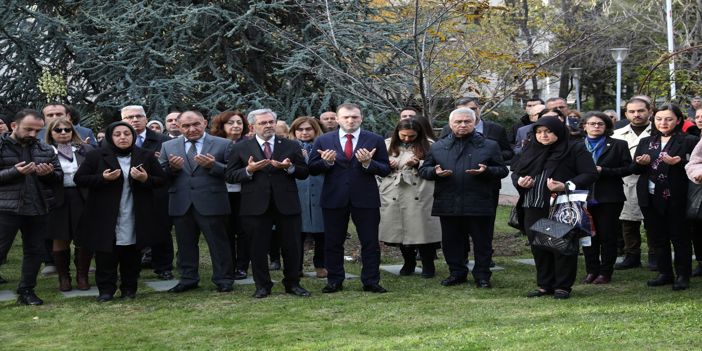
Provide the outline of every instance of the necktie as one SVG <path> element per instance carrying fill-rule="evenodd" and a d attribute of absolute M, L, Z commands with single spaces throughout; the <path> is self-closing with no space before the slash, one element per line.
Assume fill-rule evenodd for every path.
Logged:
<path fill-rule="evenodd" d="M 265 158 L 267 159 L 271 159 L 272 153 L 270 145 L 270 143 L 266 141 L 263 145 L 264 145 L 264 150 L 263 150 Z"/>
<path fill-rule="evenodd" d="M 353 142 L 352 144 L 353 135 L 351 134 L 347 134 L 346 136 L 347 140 L 345 144 L 344 151 L 345 155 L 348 160 L 351 160 L 353 153 Z"/>
<path fill-rule="evenodd" d="M 191 167 L 195 167 L 197 164 L 195 160 L 195 156 L 197 155 L 196 142 L 192 141 L 190 141 L 190 147 L 187 153 L 187 157 L 189 164 L 190 162 Z"/>
<path fill-rule="evenodd" d="M 136 146 L 141 147 L 142 147 L 143 143 L 143 137 L 140 135 L 139 134 L 136 142 Z"/>

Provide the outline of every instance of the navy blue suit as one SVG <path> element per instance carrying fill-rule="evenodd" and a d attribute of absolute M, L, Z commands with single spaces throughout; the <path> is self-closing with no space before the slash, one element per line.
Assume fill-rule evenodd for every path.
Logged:
<path fill-rule="evenodd" d="M 364 168 L 354 155 L 348 160 L 339 139 L 339 131 L 333 131 L 316 138 L 309 160 L 309 170 L 311 175 L 325 174 L 324 182 L 320 204 L 323 210 L 325 235 L 325 263 L 328 273 L 328 283 L 340 283 L 346 278 L 343 265 L 344 245 L 350 216 L 357 230 L 362 249 L 361 256 L 363 265 L 361 273 L 361 280 L 364 285 L 378 284 L 380 277 L 379 269 L 380 257 L 380 249 L 378 241 L 378 227 L 380 220 L 380 197 L 375 176 L 387 176 L 390 172 L 389 160 L 384 140 L 381 136 L 361 129 L 354 152 L 359 149 L 376 150 L 368 168 Z M 336 159 L 333 165 L 329 165 L 316 150 L 336 150 Z"/>

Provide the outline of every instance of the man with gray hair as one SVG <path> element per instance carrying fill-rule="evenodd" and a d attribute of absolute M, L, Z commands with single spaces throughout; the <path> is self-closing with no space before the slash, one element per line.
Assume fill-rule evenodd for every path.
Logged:
<path fill-rule="evenodd" d="M 209 247 L 213 271 L 212 280 L 218 292 L 229 292 L 233 290 L 234 271 L 225 223 L 230 211 L 227 189 L 224 180 L 226 165 L 233 143 L 227 139 L 205 134 L 207 122 L 200 112 L 191 110 L 182 113 L 176 118 L 181 132 L 181 137 L 163 143 L 158 161 L 170 179 L 169 195 L 169 214 L 174 220 L 178 250 L 177 259 L 177 267 L 181 281 L 168 292 L 180 293 L 197 288 L 200 278 L 198 271 L 199 259 L 199 237 L 201 230 Z"/>
<path fill-rule="evenodd" d="M 255 298 L 264 298 L 270 295 L 273 284 L 269 273 L 268 258 L 272 236 L 273 224 L 280 235 L 281 252 L 284 264 L 284 275 L 283 284 L 287 293 L 303 297 L 311 296 L 309 292 L 300 286 L 300 278 L 301 212 L 301 208 L 297 191 L 296 179 L 307 179 L 309 172 L 300 146 L 297 142 L 275 136 L 276 115 L 271 109 L 260 109 L 249 112 L 247 118 L 255 133 L 254 138 L 235 144 L 229 160 L 226 172 L 227 183 L 241 183 L 241 202 L 247 205 L 240 208 L 240 214 L 245 232 L 251 234 L 251 257 L 253 278 L 256 284 Z"/>
<path fill-rule="evenodd" d="M 470 251 L 469 236 L 474 245 L 475 265 L 472 272 L 477 288 L 490 288 L 490 265 L 492 258 L 492 221 L 494 224 L 494 182 L 506 177 L 509 173 L 503 161 L 498 143 L 475 131 L 477 117 L 472 108 L 459 108 L 451 112 L 449 119 L 451 134 L 433 144 L 424 162 L 419 169 L 420 176 L 426 179 L 435 181 L 434 200 L 432 215 L 440 218 L 442 233 L 442 248 L 451 275 L 440 283 L 445 286 L 457 285 L 466 282 L 469 270 L 464 260 Z"/>

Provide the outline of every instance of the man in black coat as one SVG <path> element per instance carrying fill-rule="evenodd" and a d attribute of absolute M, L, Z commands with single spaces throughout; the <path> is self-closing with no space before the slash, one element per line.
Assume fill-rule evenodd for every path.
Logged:
<path fill-rule="evenodd" d="M 36 136 L 44 126 L 44 119 L 39 111 L 29 110 L 21 110 L 15 117 L 11 124 L 12 134 L 5 133 L 0 138 L 0 209 L 0 262 L 4 262 L 19 229 L 22 235 L 23 258 L 19 285 L 17 291 L 19 304 L 30 305 L 40 305 L 44 302 L 33 293 L 42 258 L 46 253 L 44 241 L 48 229 L 48 215 L 53 204 L 53 186 L 63 182 L 63 174 L 59 161 L 53 149 L 48 145 L 37 140 Z"/>
<path fill-rule="evenodd" d="M 168 214 L 168 191 L 167 187 L 161 187 L 154 190 L 156 213 L 156 217 L 158 233 L 154 233 L 159 240 L 156 240 L 157 243 L 143 249 L 142 265 L 153 268 L 156 275 L 163 280 L 170 280 L 175 278 L 172 273 L 174 256 L 173 241 L 171 232 L 172 222 Z M 170 139 L 167 135 L 163 134 L 157 133 L 146 127 L 147 120 L 145 111 L 143 107 L 139 105 L 132 105 L 122 108 L 121 113 L 122 120 L 130 124 L 136 130 L 136 146 L 140 148 L 152 152 L 158 159 L 162 144 Z"/>
<path fill-rule="evenodd" d="M 311 294 L 299 285 L 299 278 L 301 234 L 301 209 L 295 179 L 306 179 L 309 173 L 300 145 L 293 141 L 275 136 L 276 113 L 269 109 L 252 110 L 248 115 L 248 120 L 255 132 L 255 138 L 234 145 L 228 163 L 226 173 L 227 183 L 241 183 L 241 202 L 246 205 L 241 207 L 240 213 L 245 231 L 251 234 L 251 257 L 253 278 L 256 284 L 255 298 L 263 298 L 270 295 L 273 284 L 270 277 L 268 260 L 273 224 L 280 235 L 282 254 L 284 262 L 284 283 L 286 293 L 307 297 Z"/>
<path fill-rule="evenodd" d="M 456 285 L 467 281 L 468 268 L 464 262 L 470 248 L 468 237 L 472 239 L 475 256 L 473 275 L 477 288 L 490 288 L 491 273 L 489 268 L 492 256 L 492 228 L 494 224 L 493 189 L 492 184 L 507 176 L 509 172 L 502 160 L 499 147 L 495 141 L 486 138 L 475 130 L 476 116 L 471 108 L 460 108 L 453 111 L 448 119 L 452 132 L 451 137 L 444 138 L 433 144 L 430 152 L 419 170 L 420 177 L 435 181 L 434 200 L 431 215 L 440 217 L 442 232 L 442 249 L 451 275 L 441 283 L 445 286 Z"/>

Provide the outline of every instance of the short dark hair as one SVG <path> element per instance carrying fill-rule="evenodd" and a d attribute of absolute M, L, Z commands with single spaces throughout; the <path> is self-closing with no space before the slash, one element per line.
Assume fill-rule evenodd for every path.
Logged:
<path fill-rule="evenodd" d="M 65 109 L 66 109 L 66 113 L 70 115 L 71 121 L 74 125 L 79 124 L 81 119 L 81 115 L 78 109 L 70 105 L 64 105 Z"/>
<path fill-rule="evenodd" d="M 546 104 L 547 103 L 555 101 L 562 100 L 567 103 L 567 100 L 565 98 L 561 97 L 551 97 L 546 100 Z"/>
<path fill-rule="evenodd" d="M 475 103 L 478 107 L 481 107 L 480 102 L 478 97 L 462 97 L 455 101 L 454 107 L 455 106 L 456 107 L 466 105 L 471 102 Z"/>
<path fill-rule="evenodd" d="M 611 135 L 613 132 L 614 124 L 609 116 L 603 112 L 597 111 L 591 111 L 586 113 L 582 119 L 582 124 L 585 125 L 589 119 L 595 117 L 601 119 L 605 124 L 605 135 Z"/>
<path fill-rule="evenodd" d="M 635 97 L 628 100 L 625 105 L 625 110 L 627 106 L 632 103 L 638 103 L 636 102 L 644 103 L 647 109 L 650 110 L 651 110 L 651 103 L 644 99 Z"/>
<path fill-rule="evenodd" d="M 667 110 L 673 113 L 679 122 L 673 129 L 673 133 L 677 133 L 682 132 L 683 124 L 685 117 L 681 109 L 677 105 L 671 104 L 667 104 L 660 107 L 656 113 Z M 652 133 L 660 133 L 655 126 L 655 123 L 653 123 L 652 128 Z"/>
<path fill-rule="evenodd" d="M 531 97 L 533 98 L 529 98 L 525 101 L 527 102 L 531 102 L 536 101 L 540 102 L 541 105 L 545 104 L 545 103 L 541 98 L 535 97 Z"/>
<path fill-rule="evenodd" d="M 358 109 L 360 112 L 361 110 L 361 109 L 359 105 L 352 103 L 342 103 L 337 107 L 336 112 L 338 114 L 340 109 Z"/>
<path fill-rule="evenodd" d="M 35 119 L 39 119 L 43 121 L 45 121 L 44 116 L 39 111 L 31 109 L 23 109 L 16 113 L 12 121 L 18 124 L 24 119 L 29 116 L 33 116 Z"/>

